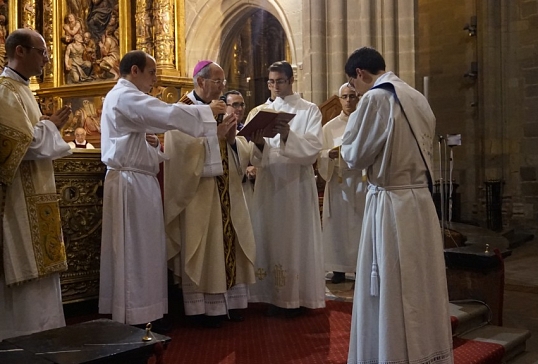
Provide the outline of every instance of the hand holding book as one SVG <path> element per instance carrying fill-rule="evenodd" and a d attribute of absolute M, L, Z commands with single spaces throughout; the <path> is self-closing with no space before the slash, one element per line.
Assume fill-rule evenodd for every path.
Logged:
<path fill-rule="evenodd" d="M 253 134 L 258 130 L 263 130 L 263 137 L 267 137 L 272 138 L 278 133 L 287 138 L 289 131 L 289 121 L 292 120 L 295 114 L 288 113 L 271 109 L 261 109 L 249 123 L 245 125 L 237 135 L 249 138 L 252 138 Z"/>

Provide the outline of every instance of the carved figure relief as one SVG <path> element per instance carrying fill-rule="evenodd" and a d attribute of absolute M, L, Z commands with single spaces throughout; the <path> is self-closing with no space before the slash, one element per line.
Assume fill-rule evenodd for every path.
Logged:
<path fill-rule="evenodd" d="M 102 104 L 104 97 L 95 97 L 91 98 L 80 98 L 64 99 L 65 103 L 71 105 L 72 111 L 68 121 L 61 130 L 64 140 L 69 141 L 74 140 L 74 132 L 76 128 L 84 128 L 86 131 L 88 140 L 100 140 L 100 124 Z"/>
<path fill-rule="evenodd" d="M 0 72 L 2 72 L 7 61 L 6 58 L 5 44 L 5 40 L 8 35 L 8 23 L 7 25 L 8 17 L 8 7 L 7 0 L 0 0 Z"/>
<path fill-rule="evenodd" d="M 92 80 L 94 78 L 90 75 L 92 70 L 92 62 L 84 59 L 85 46 L 82 35 L 80 33 L 76 33 L 73 38 L 73 42 L 67 45 L 65 52 L 65 69 L 67 73 L 67 83 L 78 83 Z"/>
<path fill-rule="evenodd" d="M 67 13 L 64 19 L 62 40 L 65 45 L 64 62 L 64 68 L 66 83 L 71 84 L 104 80 L 115 80 L 119 78 L 119 63 L 120 59 L 119 36 L 119 15 L 118 0 L 68 0 L 67 5 Z"/>
<path fill-rule="evenodd" d="M 35 16 L 36 14 L 35 9 L 35 5 L 34 1 L 30 0 L 26 0 L 23 5 L 22 18 L 22 27 L 25 28 L 31 29 L 35 29 Z"/>

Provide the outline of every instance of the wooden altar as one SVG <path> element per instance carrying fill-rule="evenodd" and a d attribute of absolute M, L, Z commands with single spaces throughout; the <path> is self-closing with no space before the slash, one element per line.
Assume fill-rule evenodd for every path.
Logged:
<path fill-rule="evenodd" d="M 72 155 L 54 161 L 56 184 L 57 192 L 59 197 L 60 211 L 68 264 L 68 271 L 61 273 L 62 298 L 64 303 L 74 302 L 98 297 L 99 291 L 99 280 L 102 210 L 102 198 L 103 182 L 106 166 L 100 161 L 100 150 L 82 149 L 75 149 Z"/>

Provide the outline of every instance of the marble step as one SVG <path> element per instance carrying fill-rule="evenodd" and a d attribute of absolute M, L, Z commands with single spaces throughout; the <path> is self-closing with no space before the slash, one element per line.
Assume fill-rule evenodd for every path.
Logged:
<path fill-rule="evenodd" d="M 490 315 L 490 311 L 486 305 L 477 301 L 460 301 L 449 303 L 449 312 L 452 318 L 453 335 L 459 335 L 485 325 L 488 324 L 488 319 Z"/>
<path fill-rule="evenodd" d="M 504 347 L 505 351 L 503 358 L 503 362 L 509 361 L 525 351 L 526 347 L 526 341 L 530 338 L 531 334 L 529 330 L 503 327 L 491 325 L 487 325 L 457 336 L 460 338 L 467 340 L 471 340 L 502 345 Z"/>
<path fill-rule="evenodd" d="M 509 364 L 538 364 L 538 353 L 534 352 L 523 352 L 507 362 Z"/>

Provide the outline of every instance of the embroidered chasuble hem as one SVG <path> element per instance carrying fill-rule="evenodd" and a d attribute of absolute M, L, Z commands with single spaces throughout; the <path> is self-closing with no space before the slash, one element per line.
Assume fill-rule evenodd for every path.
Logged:
<path fill-rule="evenodd" d="M 59 206 L 56 194 L 29 196 L 26 198 L 33 245 L 39 276 L 41 276 L 56 272 L 61 272 L 67 270 L 66 256 L 61 227 L 61 221 L 59 211 Z"/>
<path fill-rule="evenodd" d="M 33 182 L 31 170 L 31 161 L 24 161 L 19 167 L 25 198 L 31 241 L 32 247 L 34 254 L 34 262 L 29 263 L 34 265 L 34 272 L 23 276 L 15 274 L 5 277 L 6 285 L 18 284 L 48 275 L 53 273 L 66 271 L 68 268 L 65 249 L 61 227 L 61 220 L 57 193 L 45 193 L 37 194 Z M 9 260 L 11 264 L 18 264 L 15 252 L 14 260 Z"/>

